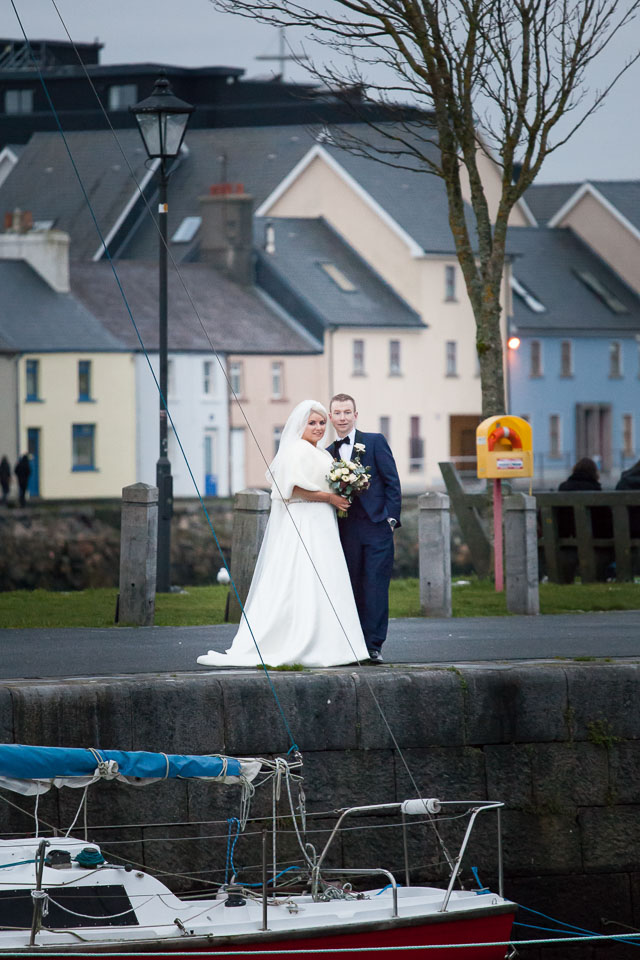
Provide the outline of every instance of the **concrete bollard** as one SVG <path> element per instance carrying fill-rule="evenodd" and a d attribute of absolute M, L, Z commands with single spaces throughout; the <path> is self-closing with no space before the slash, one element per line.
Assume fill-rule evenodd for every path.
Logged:
<path fill-rule="evenodd" d="M 155 608 L 158 513 L 158 488 L 141 482 L 123 488 L 122 497 L 120 563 L 120 588 L 118 615 L 118 622 L 148 626 L 153 625 Z"/>
<path fill-rule="evenodd" d="M 540 613 L 539 602 L 538 561 L 536 498 L 523 494 L 515 494 L 504 499 L 504 528 L 506 575 L 506 600 L 508 612 L 518 614 L 536 615 Z"/>
<path fill-rule="evenodd" d="M 422 495 L 418 498 L 419 516 L 418 536 L 419 540 L 419 562 L 420 600 L 423 616 L 428 617 L 452 617 L 451 600 L 450 514 L 450 500 L 448 495 L 434 492 Z"/>
<path fill-rule="evenodd" d="M 268 520 L 271 502 L 269 493 L 258 489 L 247 489 L 236 494 L 234 505 L 232 542 L 231 576 L 243 605 L 246 600 Z M 241 609 L 234 590 L 231 586 L 229 592 L 226 618 L 228 622 L 239 623 L 241 618 Z"/>

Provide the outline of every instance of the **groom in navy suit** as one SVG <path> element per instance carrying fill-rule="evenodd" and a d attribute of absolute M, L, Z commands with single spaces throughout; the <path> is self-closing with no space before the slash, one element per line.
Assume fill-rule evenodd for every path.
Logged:
<path fill-rule="evenodd" d="M 373 663 L 382 663 L 381 647 L 386 638 L 388 626 L 388 596 L 394 556 L 393 531 L 400 523 L 401 489 L 395 461 L 385 437 L 380 433 L 363 433 L 356 428 L 357 412 L 354 398 L 345 394 L 336 394 L 330 402 L 329 417 L 339 438 L 327 448 L 334 458 L 348 460 L 353 458 L 355 444 L 362 444 L 365 449 L 360 455 L 361 463 L 371 468 L 371 482 L 367 491 L 354 499 L 347 517 L 338 520 L 340 536 L 349 572 L 359 616 L 370 658 Z"/>

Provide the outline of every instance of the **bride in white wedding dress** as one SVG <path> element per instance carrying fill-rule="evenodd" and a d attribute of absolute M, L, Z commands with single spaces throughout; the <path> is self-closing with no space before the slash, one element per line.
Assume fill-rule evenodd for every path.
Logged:
<path fill-rule="evenodd" d="M 278 452 L 266 475 L 272 486 L 270 515 L 239 629 L 229 650 L 223 654 L 212 651 L 198 658 L 198 663 L 210 666 L 241 666 L 299 664 L 314 667 L 326 667 L 368 660 L 368 652 L 364 641 L 337 527 L 336 509 L 348 509 L 348 501 L 331 491 L 326 478 L 332 462 L 331 454 L 318 445 L 324 438 L 327 421 L 326 409 L 317 401 L 305 400 L 293 409 L 283 431 Z"/>

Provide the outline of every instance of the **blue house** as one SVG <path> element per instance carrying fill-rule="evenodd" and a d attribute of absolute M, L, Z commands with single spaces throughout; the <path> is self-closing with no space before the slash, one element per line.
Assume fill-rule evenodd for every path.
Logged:
<path fill-rule="evenodd" d="M 507 355 L 508 407 L 513 414 L 525 417 L 532 424 L 537 486 L 553 488 L 570 473 L 574 461 L 589 456 L 599 464 L 604 486 L 614 485 L 621 471 L 636 461 L 640 455 L 637 420 L 640 407 L 640 297 L 570 229 L 519 228 L 510 230 L 509 248 L 512 258 L 511 288 L 512 294 Z"/>

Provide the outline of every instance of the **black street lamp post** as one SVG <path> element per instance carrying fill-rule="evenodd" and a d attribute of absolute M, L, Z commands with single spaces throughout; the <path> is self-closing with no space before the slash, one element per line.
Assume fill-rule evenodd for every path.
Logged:
<path fill-rule="evenodd" d="M 167 162 L 176 157 L 180 150 L 189 119 L 194 107 L 174 96 L 168 78 L 160 77 L 155 84 L 151 96 L 129 108 L 135 116 L 149 159 L 159 159 L 159 204 L 158 208 L 159 242 L 159 379 L 160 387 L 159 432 L 159 457 L 156 467 L 156 482 L 159 493 L 157 568 L 156 592 L 169 592 L 171 584 L 170 568 L 171 521 L 173 502 L 173 485 L 168 450 L 168 420 L 167 411 L 168 365 L 167 272 L 167 219 L 168 215 L 167 188 L 169 176 Z"/>

